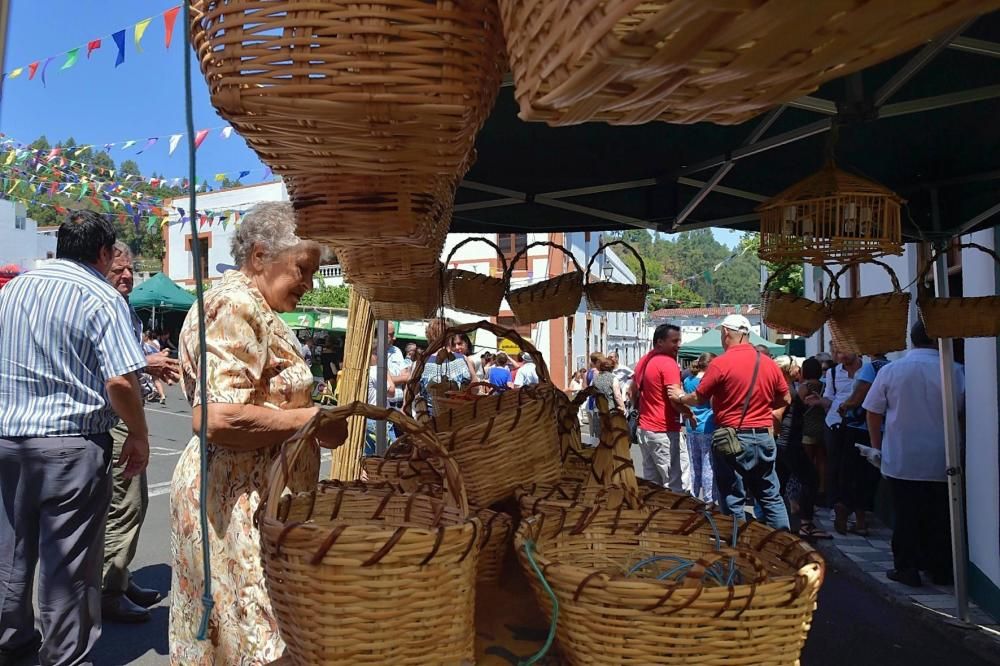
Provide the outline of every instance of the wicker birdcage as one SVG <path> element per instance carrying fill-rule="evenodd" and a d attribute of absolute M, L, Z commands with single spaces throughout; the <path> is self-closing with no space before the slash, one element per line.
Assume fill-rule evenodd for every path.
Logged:
<path fill-rule="evenodd" d="M 828 263 L 853 263 L 891 254 L 900 255 L 903 251 L 900 210 L 904 200 L 884 186 L 838 169 L 831 160 L 818 172 L 783 191 L 759 207 L 761 233 L 759 255 L 762 260 L 778 263 L 807 262 L 817 265 Z"/>
<path fill-rule="evenodd" d="M 918 308 L 927 333 L 931 338 L 954 338 L 995 337 L 1000 335 L 1000 296 L 952 297 L 935 297 L 924 283 L 934 264 L 937 254 L 929 259 L 918 281 Z M 990 255 L 996 263 L 1000 265 L 1000 256 L 994 251 L 974 243 L 967 243 L 958 245 L 958 249 L 965 248 L 975 249 Z"/>
<path fill-rule="evenodd" d="M 469 238 L 455 245 L 444 261 L 443 283 L 443 299 L 445 306 L 460 311 L 487 317 L 493 317 L 497 315 L 505 293 L 506 284 L 504 278 L 458 268 L 448 268 L 451 259 L 460 248 L 469 243 L 476 242 L 484 243 L 493 249 L 499 260 L 502 277 L 507 274 L 507 261 L 496 244 L 485 238 Z"/>
<path fill-rule="evenodd" d="M 697 0 L 620 0 L 616 2 L 574 2 L 546 0 L 499 0 L 521 119 L 559 125 L 601 120 L 612 124 L 640 124 L 656 120 L 678 123 L 713 122 L 721 124 L 738 124 L 769 107 L 809 94 L 830 79 L 841 77 L 921 46 L 939 33 L 998 7 L 996 0 L 918 0 L 844 3 L 836 0 L 728 2 Z"/>
<path fill-rule="evenodd" d="M 573 254 L 561 245 L 547 241 L 540 241 L 529 244 L 515 255 L 509 263 L 506 276 L 507 286 L 507 302 L 518 323 L 523 325 L 571 315 L 577 311 L 583 294 L 584 284 L 584 273 Z M 512 288 L 513 272 L 520 258 L 527 255 L 530 249 L 536 247 L 549 247 L 558 250 L 571 260 L 574 270 L 518 288 Z"/>
<path fill-rule="evenodd" d="M 892 268 L 883 262 L 873 260 L 868 262 L 882 267 L 889 275 L 894 291 L 873 295 L 849 298 L 834 298 L 833 294 L 840 277 L 854 265 L 845 266 L 832 278 L 828 297 L 830 310 L 829 323 L 833 344 L 838 351 L 857 354 L 878 354 L 906 349 L 909 311 L 911 295 L 902 291 L 898 278 Z"/>
<path fill-rule="evenodd" d="M 768 327 L 781 332 L 793 333 L 800 336 L 809 337 L 823 326 L 829 314 L 828 302 L 816 302 L 804 297 L 786 293 L 769 288 L 775 280 L 792 268 L 795 264 L 786 264 L 769 275 L 762 291 L 761 302 L 762 319 Z M 831 284 L 839 298 L 839 286 L 828 268 L 821 267 L 831 278 Z"/>
<path fill-rule="evenodd" d="M 585 293 L 588 305 L 591 310 L 610 312 L 644 312 L 646 308 L 646 297 L 649 290 L 649 286 L 646 280 L 646 270 L 644 261 L 631 245 L 623 241 L 617 240 L 601 245 L 589 261 L 585 272 L 586 276 Z M 621 245 L 630 251 L 638 260 L 641 272 L 639 284 L 629 284 L 606 281 L 591 282 L 591 269 L 597 257 L 601 255 L 606 249 L 615 245 Z"/>

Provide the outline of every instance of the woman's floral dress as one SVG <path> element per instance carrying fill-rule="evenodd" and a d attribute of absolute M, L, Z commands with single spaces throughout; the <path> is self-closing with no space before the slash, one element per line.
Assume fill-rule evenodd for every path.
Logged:
<path fill-rule="evenodd" d="M 198 438 L 193 437 L 175 468 L 171 489 L 171 511 L 173 578 L 170 614 L 170 651 L 172 664 L 179 666 L 266 664 L 281 657 L 284 649 L 266 591 L 260 558 L 259 534 L 252 524 L 270 465 L 279 451 L 279 446 L 243 452 L 208 444 L 208 513 L 214 607 L 208 625 L 208 641 L 196 640 L 202 615 L 203 574 L 202 541 L 199 514 L 200 463 Z M 277 409 L 311 407 L 312 374 L 301 356 L 298 340 L 241 272 L 230 271 L 205 296 L 206 333 L 208 354 L 207 402 L 261 405 Z M 184 392 L 192 406 L 200 404 L 197 382 L 199 344 L 196 308 L 192 309 L 181 330 L 179 349 Z M 296 491 L 314 486 L 318 477 L 319 457 L 301 461 L 293 472 L 288 486 Z"/>

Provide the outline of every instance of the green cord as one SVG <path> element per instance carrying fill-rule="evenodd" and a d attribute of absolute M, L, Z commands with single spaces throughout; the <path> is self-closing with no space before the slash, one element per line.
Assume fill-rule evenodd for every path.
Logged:
<path fill-rule="evenodd" d="M 539 662 L 547 653 L 550 650 L 555 637 L 559 611 L 559 606 L 558 599 L 545 578 L 534 557 L 533 552 L 535 544 L 532 540 L 527 540 L 524 546 L 524 550 L 530 565 L 547 593 L 550 597 L 553 605 L 552 616 L 550 624 L 549 633 L 544 644 L 541 649 L 527 660 L 519 662 L 518 666 L 530 666 Z"/>
<path fill-rule="evenodd" d="M 199 388 L 203 412 L 199 430 L 200 458 L 200 486 L 199 493 L 204 585 L 202 598 L 203 612 L 197 639 L 207 640 L 209 622 L 214 603 L 212 595 L 208 516 L 206 507 L 208 502 L 207 491 L 208 468 L 207 461 L 207 415 L 205 399 L 207 392 L 207 346 L 206 339 L 203 277 L 200 273 L 200 244 L 196 242 L 192 244 L 193 260 L 193 275 L 195 279 L 199 342 Z M 188 149 L 189 185 L 189 222 L 193 239 L 198 237 L 196 206 L 196 178 L 195 157 L 196 151 L 192 100 L 190 22 L 190 3 L 184 2 L 183 7 L 183 23 L 185 111 Z"/>

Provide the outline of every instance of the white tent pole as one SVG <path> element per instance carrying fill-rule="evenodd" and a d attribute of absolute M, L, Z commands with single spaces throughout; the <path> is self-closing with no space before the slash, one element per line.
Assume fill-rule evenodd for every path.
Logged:
<path fill-rule="evenodd" d="M 968 560 L 966 534 L 967 530 L 963 490 L 965 484 L 960 449 L 960 437 L 957 406 L 955 397 L 953 344 L 951 338 L 943 338 L 938 341 L 939 348 L 943 411 L 945 430 L 945 448 L 950 517 L 951 542 L 957 617 L 964 622 L 969 622 L 969 608 L 967 578 L 967 566 Z M 935 295 L 939 298 L 949 297 L 947 251 L 940 251 L 935 262 Z M 932 217 L 936 227 L 940 224 L 937 190 L 932 188 Z"/>

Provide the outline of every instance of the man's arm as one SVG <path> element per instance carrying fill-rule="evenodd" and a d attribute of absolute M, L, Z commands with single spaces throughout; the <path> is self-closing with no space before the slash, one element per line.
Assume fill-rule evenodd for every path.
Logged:
<path fill-rule="evenodd" d="M 851 396 L 838 406 L 838 412 L 843 416 L 849 411 L 861 406 L 868 394 L 872 384 L 862 380 L 856 381 Z"/>
<path fill-rule="evenodd" d="M 833 372 L 828 370 L 824 375 L 827 380 L 825 383 L 824 391 L 821 402 L 824 410 L 828 411 L 832 405 L 834 399 L 836 395 L 833 379 Z"/>
<path fill-rule="evenodd" d="M 866 420 L 868 427 L 871 447 L 878 450 L 882 449 L 882 429 L 884 422 L 884 415 L 870 410 L 866 411 Z"/>
<path fill-rule="evenodd" d="M 117 464 L 125 464 L 124 477 L 131 478 L 141 473 L 147 466 L 149 454 L 148 432 L 139 384 L 135 372 L 111 378 L 105 384 L 110 403 L 115 412 L 124 422 L 130 431 L 123 445 L 122 452 Z"/>
<path fill-rule="evenodd" d="M 146 371 L 155 378 L 166 382 L 172 384 L 180 379 L 180 367 L 179 360 L 171 359 L 168 352 L 163 351 L 157 353 L 146 355 Z"/>

